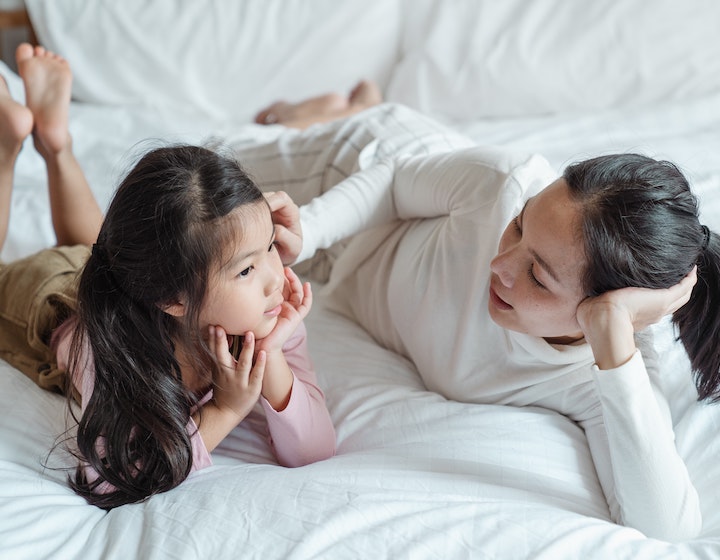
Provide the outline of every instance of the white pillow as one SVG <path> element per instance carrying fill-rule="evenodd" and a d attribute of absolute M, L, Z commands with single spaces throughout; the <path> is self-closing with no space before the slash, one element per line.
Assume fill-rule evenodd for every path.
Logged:
<path fill-rule="evenodd" d="M 74 71 L 73 97 L 80 101 L 108 104 L 143 104 L 167 108 L 190 106 L 215 117 L 249 118 L 266 105 L 279 98 L 295 100 L 330 91 L 348 91 L 360 78 L 374 78 L 384 87 L 397 60 L 400 42 L 400 0 L 238 0 L 27 0 L 27 6 L 40 43 L 68 58 Z"/>
<path fill-rule="evenodd" d="M 720 3 L 716 0 L 595 0 L 589 1 L 549 0 L 417 0 L 406 22 L 402 60 L 387 90 L 387 99 L 405 102 L 418 109 L 455 120 L 502 116 L 522 116 L 636 105 L 694 97 L 720 90 Z"/>

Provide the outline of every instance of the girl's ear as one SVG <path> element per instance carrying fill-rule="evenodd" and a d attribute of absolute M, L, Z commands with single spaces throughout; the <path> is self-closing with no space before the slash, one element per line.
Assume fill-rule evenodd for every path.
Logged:
<path fill-rule="evenodd" d="M 179 299 L 179 301 L 169 304 L 160 305 L 161 310 L 170 315 L 176 317 L 183 317 L 185 314 L 185 306 L 183 301 Z"/>

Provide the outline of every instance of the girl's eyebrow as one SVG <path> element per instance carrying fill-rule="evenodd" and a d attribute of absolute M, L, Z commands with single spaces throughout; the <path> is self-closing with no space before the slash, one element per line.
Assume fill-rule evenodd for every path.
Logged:
<path fill-rule="evenodd" d="M 269 242 L 266 246 L 250 251 L 238 253 L 231 258 L 223 268 L 232 268 L 238 263 L 248 258 L 261 253 L 265 251 L 267 247 L 273 243 L 275 239 L 276 233 L 276 226 L 273 224 Z"/>

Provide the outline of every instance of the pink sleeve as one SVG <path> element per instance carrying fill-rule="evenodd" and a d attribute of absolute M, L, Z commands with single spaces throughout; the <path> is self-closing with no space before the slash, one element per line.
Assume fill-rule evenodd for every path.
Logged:
<path fill-rule="evenodd" d="M 188 422 L 187 428 L 191 441 L 193 456 L 190 472 L 196 471 L 213 465 L 211 456 L 200 434 L 196 424 L 191 416 Z M 201 399 L 196 408 L 199 408 L 212 398 L 212 390 Z"/>
<path fill-rule="evenodd" d="M 260 399 L 267 418 L 271 444 L 278 460 L 283 466 L 296 467 L 329 458 L 335 454 L 336 437 L 333 425 L 325 403 L 324 394 L 317 385 L 316 375 L 307 349 L 306 330 L 302 322 L 296 331 L 283 348 L 286 359 L 294 375 L 293 385 L 287 407 L 278 413 L 264 398 Z"/>

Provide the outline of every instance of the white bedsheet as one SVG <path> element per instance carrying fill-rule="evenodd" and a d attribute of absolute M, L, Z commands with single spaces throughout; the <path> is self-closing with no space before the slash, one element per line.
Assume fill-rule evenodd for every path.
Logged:
<path fill-rule="evenodd" d="M 0 360 L 0 555 L 10 559 L 65 558 L 503 558 L 616 558 L 639 559 L 720 557 L 720 407 L 694 403 L 686 357 L 665 324 L 658 327 L 679 448 L 699 492 L 704 520 L 702 535 L 692 542 L 673 544 L 645 538 L 639 531 L 611 524 L 582 430 L 564 417 L 541 409 L 461 404 L 426 391 L 410 362 L 378 346 L 356 325 L 323 309 L 321 297 L 307 321 L 311 350 L 338 434 L 338 456 L 297 470 L 277 467 L 267 446 L 258 411 L 233 432 L 213 454 L 215 466 L 194 474 L 176 490 L 107 513 L 88 505 L 67 487 L 63 467 L 73 466 L 73 459 L 60 452 L 47 455 L 65 425 L 64 399 L 38 389 L 21 374 Z M 720 98 L 709 98 L 655 110 L 456 124 L 481 144 L 501 144 L 544 153 L 559 170 L 567 162 L 602 152 L 632 149 L 677 161 L 693 179 L 702 198 L 704 221 L 720 232 Z M 72 128 L 75 150 L 102 205 L 107 205 L 118 177 L 131 163 L 131 154 L 147 147 L 146 138 L 199 142 L 214 136 L 232 141 L 275 135 L 277 130 L 231 122 L 213 123 L 189 115 L 134 111 L 78 104 L 72 106 Z M 18 163 L 11 215 L 10 238 L 1 257 L 7 261 L 53 243 L 43 164 L 28 141 Z M 20 91 L 16 76 L 9 76 L 14 93 Z"/>

